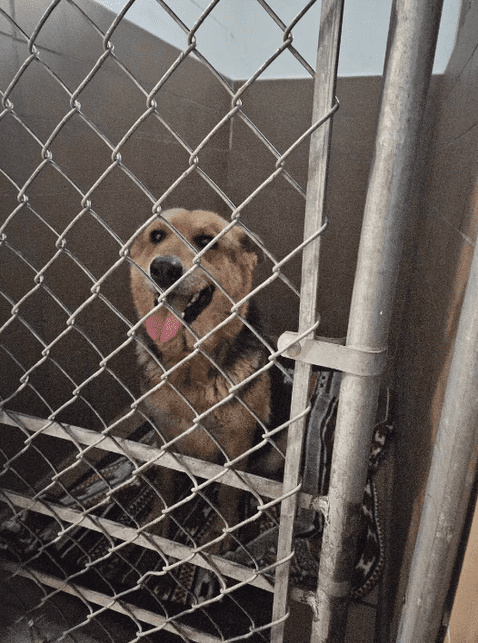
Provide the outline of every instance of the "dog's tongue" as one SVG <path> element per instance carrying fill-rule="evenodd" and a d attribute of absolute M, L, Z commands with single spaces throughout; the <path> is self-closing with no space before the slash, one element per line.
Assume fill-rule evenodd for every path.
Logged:
<path fill-rule="evenodd" d="M 159 340 L 161 343 L 165 343 L 174 337 L 181 326 L 180 320 L 174 315 L 168 311 L 165 319 L 163 319 L 157 314 L 151 315 L 145 322 L 147 332 L 153 341 Z"/>

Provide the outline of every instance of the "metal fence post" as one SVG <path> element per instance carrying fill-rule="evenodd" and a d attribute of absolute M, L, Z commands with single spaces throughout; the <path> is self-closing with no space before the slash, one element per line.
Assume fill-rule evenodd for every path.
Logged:
<path fill-rule="evenodd" d="M 351 307 L 347 345 L 368 352 L 383 351 L 386 346 L 395 286 L 404 238 L 409 188 L 414 170 L 414 162 L 431 73 L 442 5 L 440 0 L 395 0 L 393 5 L 387 57 L 374 159 L 365 209 L 356 276 Z M 317 616 L 313 626 L 312 642 L 317 643 L 341 643 L 345 636 L 350 585 L 356 546 L 356 534 L 366 475 L 372 430 L 375 418 L 379 377 L 365 377 L 344 373 L 341 388 L 329 493 L 329 510 L 323 539 L 316 606 Z"/>
<path fill-rule="evenodd" d="M 284 476 L 284 493 L 286 497 L 281 506 L 281 521 L 278 544 L 277 560 L 286 560 L 276 569 L 273 621 L 277 621 L 285 614 L 287 607 L 290 560 L 289 554 L 292 548 L 293 527 L 297 504 L 297 494 L 287 496 L 288 491 L 294 489 L 299 481 L 301 454 L 305 422 L 304 417 L 290 425 Z M 314 89 L 313 122 L 317 122 L 330 112 L 334 102 L 344 0 L 322 0 L 321 17 Z M 304 240 L 308 239 L 323 227 L 327 172 L 332 126 L 332 119 L 328 118 L 311 136 L 309 156 L 309 168 L 304 230 Z M 320 235 L 304 248 L 302 266 L 301 295 L 299 319 L 299 336 L 315 326 L 316 316 Z M 311 365 L 297 361 L 295 368 L 293 392 L 291 406 L 291 418 L 299 415 L 307 405 Z M 284 622 L 272 628 L 272 640 L 278 642 L 283 640 Z"/>

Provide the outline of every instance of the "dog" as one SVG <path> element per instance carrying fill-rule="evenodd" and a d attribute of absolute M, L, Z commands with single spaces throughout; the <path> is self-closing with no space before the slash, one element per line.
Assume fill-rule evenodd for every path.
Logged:
<path fill-rule="evenodd" d="M 258 420 L 266 425 L 270 417 L 271 380 L 268 370 L 264 370 L 230 395 L 230 389 L 244 381 L 266 364 L 269 353 L 263 342 L 248 328 L 248 323 L 257 323 L 254 306 L 246 300 L 237 309 L 237 314 L 231 315 L 232 307 L 251 292 L 254 271 L 261 258 L 257 245 L 238 224 L 222 234 L 228 223 L 216 213 L 200 210 L 190 211 L 178 208 L 166 211 L 137 236 L 130 249 L 131 268 L 130 273 L 131 293 L 138 317 L 142 322 L 138 333 L 137 356 L 142 375 L 142 393 L 150 392 L 145 398 L 145 412 L 158 428 L 168 450 L 219 464 L 239 458 L 253 446 Z M 231 547 L 233 538 L 230 533 L 220 539 L 221 535 L 234 524 L 241 491 L 221 483 L 217 499 L 217 515 L 214 520 L 211 539 L 217 541 L 210 551 L 223 553 Z M 175 500 L 175 472 L 160 465 L 156 482 L 162 505 L 156 509 L 157 516 Z M 167 537 L 171 520 L 163 515 L 156 531 Z M 233 465 L 236 470 L 246 470 L 248 461 L 246 456 Z"/>

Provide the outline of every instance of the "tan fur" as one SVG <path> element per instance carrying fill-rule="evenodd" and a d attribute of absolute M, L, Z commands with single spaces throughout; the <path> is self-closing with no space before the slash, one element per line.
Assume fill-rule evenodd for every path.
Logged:
<path fill-rule="evenodd" d="M 270 387 L 268 372 L 261 374 L 237 393 L 246 406 L 234 398 L 202 418 L 201 423 L 193 432 L 183 435 L 192 425 L 195 418 L 226 398 L 232 383 L 239 384 L 266 362 L 265 350 L 259 347 L 255 353 L 247 347 L 243 356 L 236 346 L 244 325 L 237 316 L 215 332 L 201 344 L 201 353 L 191 356 L 196 342 L 229 317 L 232 306 L 250 292 L 254 270 L 258 262 L 258 256 L 249 237 L 237 225 L 219 239 L 216 246 L 205 253 L 192 273 L 176 282 L 165 302 L 180 314 L 193 294 L 212 284 L 216 286 L 211 302 L 190 324 L 191 330 L 182 325 L 173 338 L 163 344 L 158 338 L 154 342 L 145 334 L 145 345 L 155 343 L 155 356 L 142 344 L 138 343 L 138 356 L 143 375 L 143 393 L 162 383 L 161 377 L 166 370 L 172 369 L 163 385 L 148 396 L 145 406 L 147 414 L 155 421 L 166 441 L 176 440 L 171 449 L 186 455 L 216 463 L 224 459 L 216 440 L 231 460 L 239 456 L 252 446 L 257 423 L 247 406 L 264 422 L 268 422 Z M 139 318 L 148 317 L 154 307 L 158 289 L 148 277 L 151 263 L 158 256 L 174 257 L 180 260 L 185 272 L 189 270 L 198 251 L 190 248 L 175 232 L 180 233 L 194 248 L 198 235 L 217 236 L 225 227 L 227 222 L 214 213 L 174 209 L 164 213 L 161 218 L 142 232 L 131 247 L 131 291 Z M 232 487 L 221 485 L 218 498 L 218 509 L 224 520 L 217 517 L 213 537 L 235 521 L 239 492 Z M 158 466 L 158 490 L 167 505 L 174 501 L 173 471 Z M 151 241 L 151 231 L 162 231 L 164 236 L 159 244 Z M 168 305 L 163 305 L 155 314 L 163 321 L 168 314 Z M 248 304 L 244 303 L 239 310 L 241 316 L 246 317 Z M 166 536 L 167 520 L 162 520 L 160 533 Z M 229 536 L 221 547 L 222 552 L 232 544 Z M 245 457 L 235 468 L 246 469 Z M 174 369 L 181 360 L 186 361 Z M 227 375 L 222 374 L 215 364 Z"/>

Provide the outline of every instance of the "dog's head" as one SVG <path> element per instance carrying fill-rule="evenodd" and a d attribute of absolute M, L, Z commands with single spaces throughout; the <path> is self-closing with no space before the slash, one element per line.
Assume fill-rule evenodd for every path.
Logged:
<path fill-rule="evenodd" d="M 229 316 L 233 305 L 247 295 L 251 290 L 253 272 L 259 260 L 257 247 L 242 228 L 235 226 L 216 240 L 217 235 L 227 226 L 227 222 L 218 215 L 210 212 L 173 209 L 163 213 L 161 217 L 142 232 L 131 246 L 131 286 L 133 299 L 140 318 L 146 317 L 145 324 L 147 332 L 163 353 L 177 350 L 179 346 L 191 348 L 197 339 L 187 329 L 188 325 L 198 337 L 203 337 Z M 241 320 L 235 317 L 214 334 L 215 338 L 210 345 L 216 345 L 220 338 L 237 336 L 243 326 Z M 150 313 L 158 304 L 161 295 L 165 290 L 169 291 L 160 308 Z M 244 317 L 247 312 L 247 302 L 240 307 L 239 314 Z M 197 253 L 209 246 L 198 262 L 194 261 Z"/>

